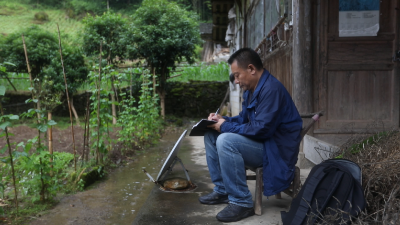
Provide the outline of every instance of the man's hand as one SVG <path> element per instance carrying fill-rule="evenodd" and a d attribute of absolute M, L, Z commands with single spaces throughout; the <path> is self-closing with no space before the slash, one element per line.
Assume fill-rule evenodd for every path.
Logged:
<path fill-rule="evenodd" d="M 225 120 L 222 116 L 218 115 L 216 116 L 212 115 L 215 117 L 212 117 L 212 120 L 217 121 L 217 123 L 210 125 L 208 127 L 213 129 L 219 132 L 221 132 L 220 129 L 220 127 Z"/>

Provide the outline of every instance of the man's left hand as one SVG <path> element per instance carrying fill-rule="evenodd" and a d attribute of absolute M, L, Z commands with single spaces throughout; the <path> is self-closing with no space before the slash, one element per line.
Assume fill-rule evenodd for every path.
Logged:
<path fill-rule="evenodd" d="M 210 125 L 208 127 L 213 129 L 219 132 L 221 132 L 220 130 L 220 126 L 221 126 L 224 121 L 225 123 L 225 119 L 221 117 L 220 117 L 217 119 L 219 120 L 213 119 L 217 121 L 217 123 Z"/>

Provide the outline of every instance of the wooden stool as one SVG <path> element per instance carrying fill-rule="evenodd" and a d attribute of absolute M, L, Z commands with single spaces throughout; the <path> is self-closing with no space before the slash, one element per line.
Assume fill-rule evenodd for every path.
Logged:
<path fill-rule="evenodd" d="M 262 215 L 262 209 L 261 204 L 262 206 L 263 178 L 262 180 L 263 172 L 263 167 L 254 168 L 246 167 L 245 170 L 249 169 L 257 174 L 253 175 L 246 176 L 246 180 L 256 180 L 255 200 L 255 204 L 254 206 L 256 215 Z M 300 190 L 301 186 L 300 177 L 300 170 L 296 165 L 295 170 L 295 176 L 288 189 L 282 191 L 287 194 L 293 198 L 297 195 Z M 311 120 L 302 130 L 300 135 L 302 140 L 308 131 L 321 116 L 323 116 L 323 111 L 318 111 L 320 112 L 305 114 L 300 114 L 301 118 L 311 118 Z M 281 192 L 275 195 L 277 199 L 281 199 Z"/>
<path fill-rule="evenodd" d="M 263 185 L 263 169 L 262 167 L 254 168 L 246 167 L 246 169 L 248 169 L 256 173 L 255 175 L 246 175 L 246 180 L 256 180 L 255 197 L 255 202 L 254 207 L 256 216 L 257 215 L 262 215 L 262 207 Z M 297 195 L 300 190 L 301 186 L 300 177 L 300 170 L 296 165 L 295 170 L 295 176 L 288 189 L 284 190 L 283 192 L 287 194 L 293 198 Z M 279 193 L 274 196 L 278 199 L 281 199 L 281 193 Z"/>

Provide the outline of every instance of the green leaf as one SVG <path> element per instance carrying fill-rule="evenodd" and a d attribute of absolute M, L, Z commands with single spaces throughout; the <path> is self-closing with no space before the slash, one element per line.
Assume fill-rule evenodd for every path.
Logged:
<path fill-rule="evenodd" d="M 4 147 L 0 149 L 0 154 L 4 154 L 7 149 L 7 145 L 5 146 Z"/>
<path fill-rule="evenodd" d="M 3 62 L 3 64 L 8 65 L 10 65 L 16 67 L 16 65 L 12 63 L 8 62 Z"/>
<path fill-rule="evenodd" d="M 0 161 L 7 164 L 8 163 L 11 161 L 10 158 L 11 157 L 2 157 L 1 159 L 0 157 Z"/>
<path fill-rule="evenodd" d="M 5 128 L 11 125 L 11 123 L 7 121 L 8 122 L 5 122 L 1 124 L 0 123 L 0 128 L 4 130 L 5 130 Z"/>
<path fill-rule="evenodd" d="M 22 156 L 26 157 L 29 155 L 25 152 L 21 152 L 15 151 L 11 154 L 16 158 L 20 158 Z"/>
<path fill-rule="evenodd" d="M 27 154 L 31 149 L 32 147 L 32 143 L 27 143 L 24 149 L 24 150 Z"/>
<path fill-rule="evenodd" d="M 0 96 L 4 96 L 5 95 L 6 87 L 2 85 L 0 85 Z"/>
<path fill-rule="evenodd" d="M 46 125 L 41 124 L 37 126 L 37 130 L 38 128 L 40 132 L 46 132 L 48 127 L 46 126 L 48 125 Z"/>
<path fill-rule="evenodd" d="M 58 124 L 53 120 L 49 120 L 47 124 L 51 126 Z"/>
<path fill-rule="evenodd" d="M 17 115 L 11 115 L 9 118 L 9 119 L 14 120 L 18 120 L 19 118 L 19 116 Z"/>

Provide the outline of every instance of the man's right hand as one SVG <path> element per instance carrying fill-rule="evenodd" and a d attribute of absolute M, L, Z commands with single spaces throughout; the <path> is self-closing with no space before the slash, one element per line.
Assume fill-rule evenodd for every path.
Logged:
<path fill-rule="evenodd" d="M 210 113 L 209 118 L 208 116 L 208 120 L 213 120 L 218 122 L 219 119 L 224 118 L 219 114 L 216 115 L 215 113 Z"/>

